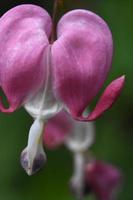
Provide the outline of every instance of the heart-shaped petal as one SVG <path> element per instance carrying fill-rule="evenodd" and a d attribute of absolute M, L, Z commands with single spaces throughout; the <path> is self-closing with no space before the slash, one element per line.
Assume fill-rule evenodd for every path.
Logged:
<path fill-rule="evenodd" d="M 1 17 L 0 22 L 0 85 L 2 89 L 6 96 L 9 103 L 9 108 L 5 109 L 1 101 L 0 106 L 0 110 L 4 112 L 11 112 L 21 105 L 29 98 L 32 96 L 41 88 L 45 81 L 46 72 L 45 61 L 44 63 L 47 46 L 49 45 L 48 38 L 50 34 L 51 30 L 51 19 L 49 15 L 45 10 L 40 7 L 33 5 L 27 5 L 18 6 L 10 10 Z"/>
<path fill-rule="evenodd" d="M 58 38 L 52 46 L 52 52 L 53 74 L 53 82 L 55 95 L 59 100 L 63 101 L 68 110 L 75 116 L 80 115 L 86 107 L 96 95 L 103 84 L 106 78 L 110 68 L 112 56 L 112 38 L 111 33 L 107 25 L 100 17 L 93 13 L 89 11 L 85 10 L 73 10 L 64 15 L 59 22 L 57 29 L 57 34 Z"/>

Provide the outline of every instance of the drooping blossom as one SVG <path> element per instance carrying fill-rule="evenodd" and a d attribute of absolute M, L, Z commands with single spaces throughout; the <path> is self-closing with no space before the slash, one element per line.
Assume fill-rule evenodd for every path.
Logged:
<path fill-rule="evenodd" d="M 85 122 L 80 122 L 73 119 L 66 113 L 64 112 L 60 112 L 55 116 L 51 119 L 48 122 L 45 128 L 43 136 L 45 147 L 46 145 L 48 149 L 54 149 L 58 147 L 63 144 L 72 152 L 74 160 L 74 170 L 70 183 L 70 187 L 76 198 L 77 199 L 82 199 L 84 196 L 85 176 L 84 178 L 85 168 L 85 164 L 86 160 L 85 155 L 86 151 L 91 147 L 94 142 L 95 133 L 94 132 L 94 126 L 92 122 L 87 123 Z"/>
<path fill-rule="evenodd" d="M 70 118 L 68 114 L 64 112 L 60 112 L 55 116 L 51 119 L 49 121 L 45 129 L 44 134 L 44 144 L 50 149 L 54 149 L 60 145 L 64 144 L 73 152 L 74 160 L 74 172 L 72 177 L 70 181 L 70 188 L 73 194 L 75 195 L 76 199 L 84 199 L 85 195 L 93 194 L 97 200 L 115 200 L 119 187 L 122 182 L 122 174 L 120 170 L 114 166 L 105 162 L 95 160 L 95 158 L 88 156 L 86 153 L 94 142 L 94 134 L 95 136 L 94 126 L 92 123 L 78 122 Z"/>
<path fill-rule="evenodd" d="M 5 108 L 1 99 L 0 104 L 0 111 L 10 113 L 23 106 L 35 120 L 30 130 L 29 135 L 28 144 L 21 157 L 22 164 L 29 175 L 33 173 L 32 168 L 39 156 L 42 164 L 46 158 L 42 146 L 42 135 L 44 127 L 48 119 L 52 117 L 61 110 L 64 109 L 74 118 L 81 121 L 91 121 L 97 118 L 113 104 L 119 95 L 124 85 L 124 75 L 116 79 L 107 87 L 93 111 L 86 117 L 83 116 L 84 111 L 98 93 L 105 81 L 111 66 L 113 44 L 112 43 L 112 36 L 106 22 L 93 12 L 86 10 L 73 10 L 67 13 L 62 17 L 57 25 L 57 39 L 51 44 L 49 39 L 52 31 L 52 21 L 47 11 L 40 7 L 35 5 L 26 4 L 18 6 L 10 10 L 0 18 L 0 86 L 8 100 L 9 104 L 9 108 Z"/>
<path fill-rule="evenodd" d="M 114 166 L 102 161 L 93 160 L 88 163 L 85 164 L 84 169 L 84 179 L 83 186 L 82 191 L 83 189 L 82 196 L 79 196 L 78 191 L 79 193 L 79 181 L 81 180 L 76 180 L 75 177 L 71 179 L 70 186 L 72 193 L 77 196 L 77 199 L 82 199 L 86 196 L 92 194 L 96 197 L 97 200 L 115 200 L 119 191 L 122 181 L 122 174 L 120 170 Z"/>
<path fill-rule="evenodd" d="M 92 161 L 92 162 L 86 165 L 85 170 L 86 185 L 95 195 L 98 200 L 114 200 L 116 199 L 116 195 L 122 182 L 122 174 L 120 170 L 113 166 L 102 161 Z"/>

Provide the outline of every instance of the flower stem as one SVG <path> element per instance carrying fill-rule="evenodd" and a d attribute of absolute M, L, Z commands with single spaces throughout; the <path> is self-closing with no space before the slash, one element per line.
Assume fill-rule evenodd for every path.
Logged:
<path fill-rule="evenodd" d="M 56 37 L 56 18 L 58 13 L 58 9 L 60 5 L 63 1 L 64 0 L 55 0 L 54 2 L 53 9 L 53 13 L 52 18 L 53 24 L 51 37 L 50 42 L 53 43 L 55 41 Z"/>
<path fill-rule="evenodd" d="M 77 152 L 75 153 L 74 154 L 74 176 L 76 181 L 77 179 L 79 186 L 78 184 L 77 196 L 77 200 L 83 200 L 84 196 L 84 169 L 85 161 L 84 154 L 81 152 Z"/>

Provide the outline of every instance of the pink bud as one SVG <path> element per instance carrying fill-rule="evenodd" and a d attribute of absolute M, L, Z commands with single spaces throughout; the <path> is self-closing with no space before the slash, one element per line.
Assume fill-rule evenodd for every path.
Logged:
<path fill-rule="evenodd" d="M 86 183 L 93 193 L 94 193 L 98 200 L 114 200 L 115 196 L 114 196 L 117 191 L 119 186 L 122 181 L 122 177 L 121 173 L 118 169 L 113 166 L 103 162 L 99 161 L 95 161 L 86 165 L 85 175 L 86 179 Z"/>

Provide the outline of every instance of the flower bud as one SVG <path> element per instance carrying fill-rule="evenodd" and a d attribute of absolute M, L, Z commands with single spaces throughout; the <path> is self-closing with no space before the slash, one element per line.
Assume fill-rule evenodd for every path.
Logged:
<path fill-rule="evenodd" d="M 28 175 L 32 175 L 33 174 L 42 168 L 46 161 L 46 156 L 44 151 L 43 148 L 42 136 L 44 127 L 44 121 L 38 118 L 37 118 L 32 125 L 29 132 L 28 144 L 26 148 L 23 151 L 21 155 L 21 164 L 23 168 L 24 168 Z"/>
<path fill-rule="evenodd" d="M 25 171 L 26 171 L 28 175 L 32 175 L 39 171 L 45 164 L 46 162 L 46 155 L 43 153 L 41 153 L 37 154 L 33 161 L 32 166 L 30 166 L 30 161 L 29 163 L 27 148 L 23 150 L 21 154 L 21 159 L 20 157 L 21 164 Z"/>
<path fill-rule="evenodd" d="M 120 185 L 122 181 L 122 175 L 119 169 L 109 164 L 99 161 L 94 161 L 88 164 L 87 164 L 85 169 L 86 185 L 87 187 L 91 188 L 91 192 L 93 192 L 98 200 L 114 200 L 118 191 Z"/>

